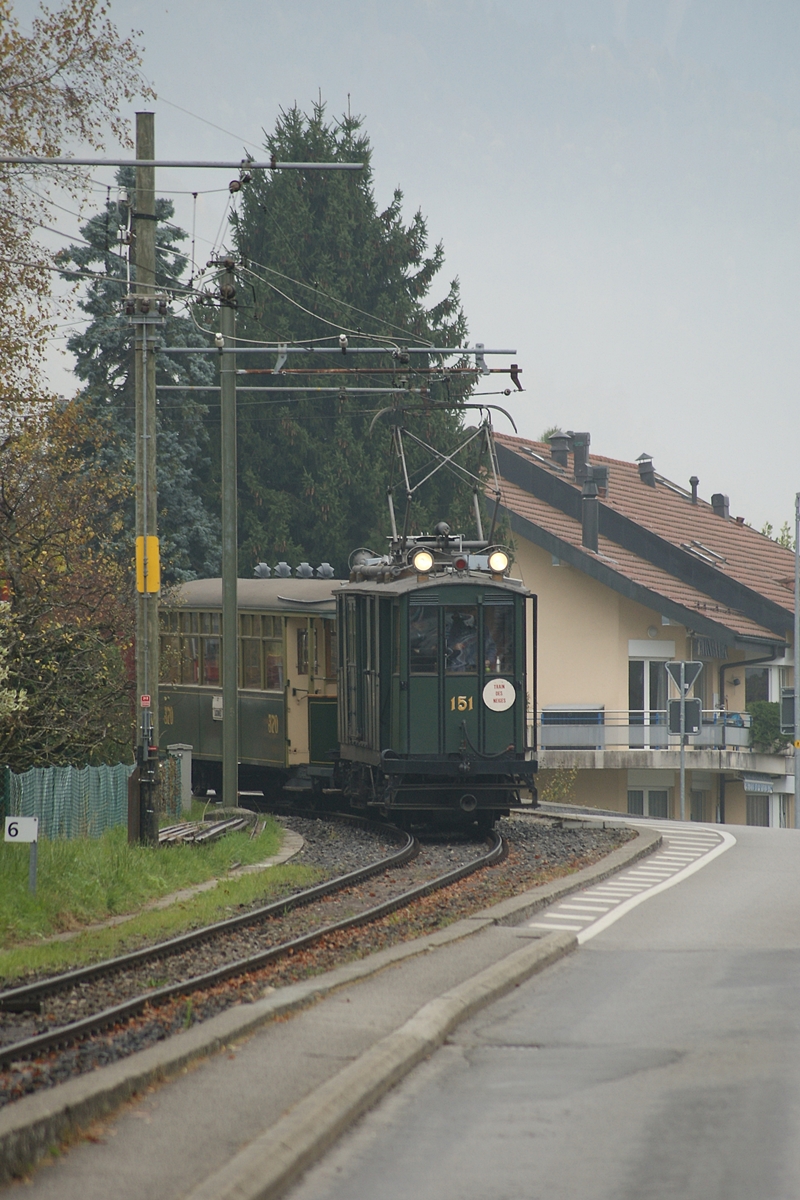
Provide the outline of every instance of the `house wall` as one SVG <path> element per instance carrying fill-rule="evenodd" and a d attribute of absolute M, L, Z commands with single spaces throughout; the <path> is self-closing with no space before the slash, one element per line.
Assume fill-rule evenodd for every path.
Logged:
<path fill-rule="evenodd" d="M 629 641 L 634 639 L 650 650 L 653 658 L 663 642 L 674 643 L 675 659 L 691 659 L 693 642 L 685 627 L 662 624 L 662 615 L 617 593 L 564 562 L 556 566 L 549 552 L 517 536 L 514 573 L 538 598 L 538 709 L 575 705 L 604 706 L 607 716 L 623 725 L 628 708 Z M 540 796 L 557 800 L 626 813 L 629 787 L 643 785 L 638 772 L 588 765 L 571 773 L 570 768 L 540 771 L 537 783 Z M 686 817 L 691 817 L 693 809 L 709 822 L 716 819 L 719 782 L 719 770 L 692 771 L 690 749 L 686 781 Z M 726 764 L 726 824 L 746 824 L 746 804 L 742 782 L 730 776 L 742 767 Z M 745 707 L 744 668 L 732 667 L 726 674 L 724 699 L 730 712 L 743 712 Z M 710 709 L 718 698 L 720 662 L 704 662 L 702 681 L 694 691 Z M 671 817 L 680 817 L 680 797 L 677 773 L 671 784 L 650 782 L 654 786 L 668 786 Z M 730 651 L 730 662 L 759 654 L 755 649 Z M 754 758 L 751 769 L 772 769 Z M 640 754 L 652 760 L 652 752 L 632 750 L 629 757 Z M 576 766 L 586 756 L 575 755 Z M 670 696 L 677 694 L 670 684 Z"/>
<path fill-rule="evenodd" d="M 524 539 L 517 538 L 514 574 L 538 596 L 538 708 L 562 705 L 604 705 L 607 711 L 626 712 L 628 708 L 628 644 L 630 639 L 647 642 L 655 652 L 663 641 L 674 642 L 676 658 L 686 657 L 689 648 L 686 629 L 674 625 L 662 626 L 661 614 L 625 598 L 579 571 L 564 564 L 554 565 L 550 554 Z M 656 637 L 649 636 L 648 631 L 655 631 Z"/>

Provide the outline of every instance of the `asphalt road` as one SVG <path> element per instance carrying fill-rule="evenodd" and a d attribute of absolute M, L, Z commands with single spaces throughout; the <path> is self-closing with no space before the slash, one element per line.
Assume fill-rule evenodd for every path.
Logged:
<path fill-rule="evenodd" d="M 796 1200 L 800 1195 L 800 831 L 735 828 L 735 844 L 679 883 L 644 898 L 612 924 L 584 940 L 578 951 L 459 1028 L 445 1047 L 386 1098 L 290 1194 L 291 1200 L 474 1200 Z"/>

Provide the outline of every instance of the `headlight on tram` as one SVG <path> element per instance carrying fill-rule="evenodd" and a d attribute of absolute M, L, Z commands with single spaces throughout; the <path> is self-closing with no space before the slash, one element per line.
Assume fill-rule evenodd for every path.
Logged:
<path fill-rule="evenodd" d="M 498 549 L 491 552 L 488 557 L 488 565 L 490 570 L 493 575 L 503 575 L 509 566 L 509 556 L 504 550 Z"/>
<path fill-rule="evenodd" d="M 427 574 L 433 566 L 434 562 L 434 558 L 429 550 L 421 548 L 416 550 L 412 556 L 412 565 L 419 574 Z"/>

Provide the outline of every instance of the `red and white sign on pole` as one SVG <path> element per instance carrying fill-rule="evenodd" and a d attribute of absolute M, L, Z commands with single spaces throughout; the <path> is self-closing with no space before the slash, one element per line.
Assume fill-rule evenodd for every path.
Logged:
<path fill-rule="evenodd" d="M 151 697 L 148 693 L 143 695 L 141 695 L 140 702 L 142 708 L 151 708 Z"/>
<path fill-rule="evenodd" d="M 508 709 L 514 704 L 516 697 L 515 689 L 512 683 L 505 679 L 500 678 L 488 680 L 483 690 L 483 700 L 486 707 L 493 711 L 502 711 Z"/>

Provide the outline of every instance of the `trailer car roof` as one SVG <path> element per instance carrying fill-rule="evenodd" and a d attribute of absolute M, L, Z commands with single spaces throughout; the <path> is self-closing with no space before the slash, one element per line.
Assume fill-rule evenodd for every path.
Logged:
<path fill-rule="evenodd" d="M 335 594 L 342 586 L 342 581 L 338 580 L 293 578 L 239 579 L 237 584 L 238 606 L 240 610 L 314 614 L 326 617 L 335 617 Z M 222 609 L 222 583 L 221 578 L 191 580 L 170 591 L 161 601 L 162 608 L 176 607 L 203 610 Z"/>

